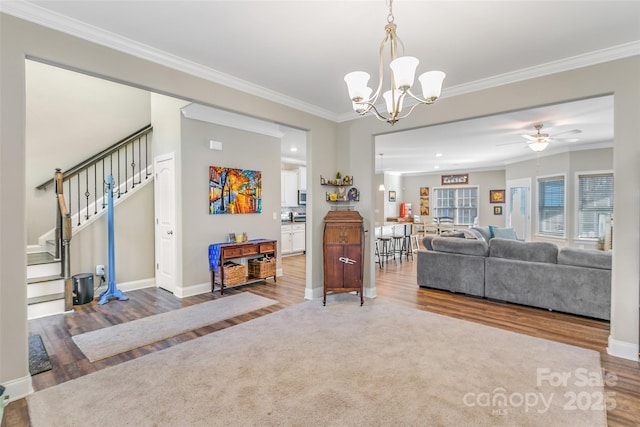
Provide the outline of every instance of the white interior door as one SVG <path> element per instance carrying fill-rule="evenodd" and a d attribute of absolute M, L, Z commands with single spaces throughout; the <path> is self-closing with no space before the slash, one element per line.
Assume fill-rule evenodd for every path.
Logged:
<path fill-rule="evenodd" d="M 530 240 L 531 221 L 531 182 L 529 178 L 525 179 L 507 181 L 507 226 L 514 228 L 519 239 L 524 240 Z"/>
<path fill-rule="evenodd" d="M 176 260 L 177 256 L 175 226 L 175 162 L 173 153 L 156 157 L 154 163 L 155 183 L 154 187 L 155 221 L 155 248 L 156 270 L 156 286 L 160 287 L 171 292 L 175 292 L 176 282 Z"/>

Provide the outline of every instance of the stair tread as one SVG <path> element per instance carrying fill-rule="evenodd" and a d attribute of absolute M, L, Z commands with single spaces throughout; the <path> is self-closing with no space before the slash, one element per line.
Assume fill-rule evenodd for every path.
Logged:
<path fill-rule="evenodd" d="M 27 284 L 32 284 L 46 282 L 61 280 L 64 278 L 59 275 L 52 275 L 50 276 L 39 277 L 29 278 L 27 280 Z"/>
<path fill-rule="evenodd" d="M 28 298 L 27 300 L 27 304 L 30 305 L 46 302 L 54 301 L 59 300 L 64 300 L 64 293 L 55 293 L 57 294 L 45 295 L 36 297 Z"/>
<path fill-rule="evenodd" d="M 61 261 L 55 258 L 54 256 L 47 252 L 38 252 L 34 253 L 27 253 L 27 265 L 36 265 L 52 263 L 58 263 Z"/>

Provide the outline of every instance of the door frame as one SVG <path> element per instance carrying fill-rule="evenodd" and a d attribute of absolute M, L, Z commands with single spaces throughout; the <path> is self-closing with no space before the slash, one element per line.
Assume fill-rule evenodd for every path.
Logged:
<path fill-rule="evenodd" d="M 532 224 L 531 205 L 532 201 L 531 182 L 531 178 L 520 178 L 522 179 L 507 180 L 506 183 L 506 206 L 507 210 L 506 225 L 508 227 L 512 227 L 512 212 L 514 207 L 512 205 L 511 192 L 512 188 L 525 188 L 525 214 L 524 235 L 518 237 L 526 241 L 530 240 L 531 236 Z"/>

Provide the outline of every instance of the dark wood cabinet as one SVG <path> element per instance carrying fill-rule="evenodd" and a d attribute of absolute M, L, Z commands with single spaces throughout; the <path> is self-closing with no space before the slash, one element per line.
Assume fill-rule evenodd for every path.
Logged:
<path fill-rule="evenodd" d="M 357 211 L 349 210 L 347 211 L 331 211 L 324 217 L 323 250 L 324 272 L 324 282 L 323 305 L 326 305 L 326 298 L 327 292 L 358 292 L 360 296 L 360 303 L 363 304 L 364 236 L 363 218 Z"/>

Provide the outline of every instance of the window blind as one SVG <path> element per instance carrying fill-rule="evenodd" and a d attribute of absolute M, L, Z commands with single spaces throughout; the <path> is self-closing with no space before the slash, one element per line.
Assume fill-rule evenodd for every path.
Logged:
<path fill-rule="evenodd" d="M 577 238 L 598 238 L 598 223 L 600 215 L 611 215 L 613 211 L 614 179 L 611 173 L 606 174 L 578 175 L 578 223 Z"/>
<path fill-rule="evenodd" d="M 538 179 L 538 233 L 556 236 L 563 236 L 565 232 L 565 182 L 564 177 L 552 177 L 550 178 Z"/>

